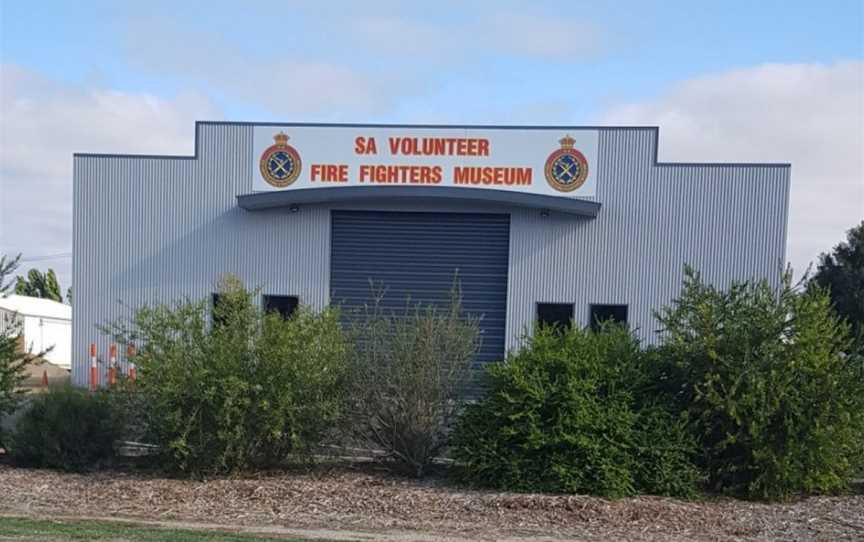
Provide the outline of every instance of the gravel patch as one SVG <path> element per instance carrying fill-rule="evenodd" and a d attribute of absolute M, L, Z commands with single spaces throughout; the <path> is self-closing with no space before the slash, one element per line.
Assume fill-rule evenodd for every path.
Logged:
<path fill-rule="evenodd" d="M 214 523 L 230 526 L 266 526 L 375 533 L 403 532 L 478 540 L 516 540 L 526 538 L 549 540 L 723 541 L 742 540 L 823 540 L 827 541 L 864 540 L 864 495 L 813 497 L 790 503 L 768 504 L 721 499 L 693 502 L 654 497 L 609 500 L 592 497 L 505 493 L 454 488 L 442 480 L 412 481 L 367 468 L 321 468 L 308 472 L 279 472 L 239 478 L 221 478 L 195 481 L 124 472 L 101 472 L 83 475 L 65 474 L 42 470 L 16 469 L 0 464 L 0 512 L 11 513 L 116 517 Z"/>

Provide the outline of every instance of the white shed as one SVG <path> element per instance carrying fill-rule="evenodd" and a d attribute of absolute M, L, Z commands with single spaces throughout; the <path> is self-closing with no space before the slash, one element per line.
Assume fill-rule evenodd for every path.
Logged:
<path fill-rule="evenodd" d="M 23 320 L 23 333 L 25 347 L 36 353 L 54 347 L 51 351 L 43 356 L 45 360 L 68 370 L 71 366 L 72 306 L 51 300 L 17 295 L 10 295 L 6 297 L 0 297 L 0 322 L 8 321 L 16 315 L 19 322 Z"/>

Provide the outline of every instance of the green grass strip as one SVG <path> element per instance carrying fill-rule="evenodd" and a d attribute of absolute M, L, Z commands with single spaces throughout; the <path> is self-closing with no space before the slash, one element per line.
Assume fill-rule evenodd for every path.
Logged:
<path fill-rule="evenodd" d="M 129 523 L 80 520 L 42 520 L 8 517 L 0 517 L 0 541 L 5 542 L 9 540 L 26 542 L 35 541 L 55 542 L 68 541 L 153 542 L 264 542 L 268 541 L 291 542 L 305 542 L 300 539 L 291 539 L 226 533 L 215 531 L 150 527 Z"/>

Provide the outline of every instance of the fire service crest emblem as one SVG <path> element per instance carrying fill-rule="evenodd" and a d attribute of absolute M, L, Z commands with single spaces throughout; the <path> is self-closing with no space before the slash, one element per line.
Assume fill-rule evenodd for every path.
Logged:
<path fill-rule="evenodd" d="M 559 192 L 570 192 L 576 190 L 584 184 L 588 175 L 588 162 L 582 153 L 574 148 L 575 139 L 567 135 L 558 141 L 562 147 L 550 154 L 545 164 L 545 176 L 550 186 Z"/>
<path fill-rule="evenodd" d="M 260 173 L 267 183 L 278 188 L 284 188 L 296 181 L 301 171 L 301 160 L 297 151 L 287 143 L 289 138 L 286 134 L 280 132 L 273 137 L 275 144 L 269 147 L 262 153 L 259 164 Z"/>

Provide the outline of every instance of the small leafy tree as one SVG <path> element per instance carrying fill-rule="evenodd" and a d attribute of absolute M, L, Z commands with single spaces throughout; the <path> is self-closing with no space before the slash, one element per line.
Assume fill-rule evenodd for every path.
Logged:
<path fill-rule="evenodd" d="M 14 411 L 18 406 L 23 395 L 27 391 L 20 386 L 26 378 L 26 366 L 37 357 L 24 349 L 23 345 L 21 323 L 17 315 L 3 312 L 0 316 L 0 418 Z M 20 254 L 12 259 L 4 255 L 0 257 L 0 297 L 5 297 L 8 293 L 10 286 L 7 280 L 17 269 L 20 259 Z M 3 445 L 3 435 L 0 433 L 0 445 Z"/>
<path fill-rule="evenodd" d="M 343 384 L 349 346 L 339 326 L 338 314 L 328 309 L 318 314 L 303 306 L 287 321 L 276 314 L 265 314 L 255 303 L 256 294 L 247 290 L 236 279 L 227 278 L 219 285 L 219 300 L 210 319 L 209 300 L 138 309 L 130 323 L 118 322 L 108 328 L 122 342 L 136 342 L 140 345 L 136 358 L 138 377 L 133 388 L 147 412 L 139 414 L 146 419 L 146 433 L 161 447 L 167 466 L 192 475 L 233 472 L 252 467 L 275 465 L 296 455 L 309 459 L 313 450 L 340 418 L 344 399 Z"/>
<path fill-rule="evenodd" d="M 375 304 L 353 318 L 351 327 L 356 349 L 350 367 L 349 388 L 348 431 L 355 439 L 384 453 L 383 459 L 397 470 L 419 477 L 426 473 L 435 457 L 447 446 L 449 429 L 462 404 L 470 381 L 470 369 L 479 347 L 479 329 L 477 319 L 463 314 L 458 287 L 454 286 L 449 303 L 443 307 L 408 305 L 402 313 L 387 312 L 382 307 L 383 294 L 379 294 Z"/>
<path fill-rule="evenodd" d="M 735 282 L 725 291 L 704 283 L 696 272 L 688 268 L 681 297 L 657 315 L 664 329 L 660 356 L 666 364 L 663 379 L 670 397 L 687 416 L 689 427 L 702 446 L 699 460 L 713 489 L 742 496 L 767 499 L 784 498 L 799 492 L 830 492 L 844 488 L 864 458 L 864 380 L 859 363 L 845 353 L 849 344 L 847 327 L 833 315 L 829 295 L 817 287 L 802 292 L 793 287 L 788 273 L 780 289 L 773 289 L 765 282 Z"/>
<path fill-rule="evenodd" d="M 20 276 L 16 277 L 15 294 L 53 300 L 59 302 L 63 301 L 62 292 L 54 270 L 50 269 L 44 274 L 36 269 L 30 269 L 27 274 L 26 278 Z"/>

